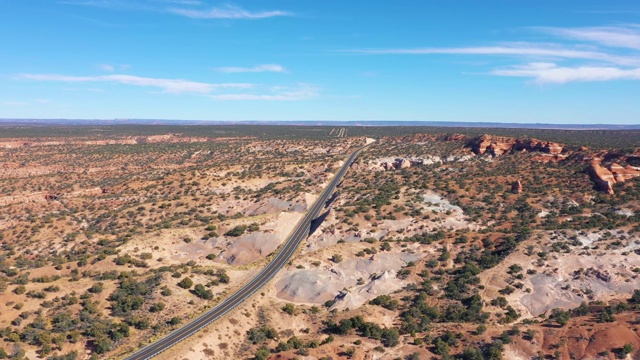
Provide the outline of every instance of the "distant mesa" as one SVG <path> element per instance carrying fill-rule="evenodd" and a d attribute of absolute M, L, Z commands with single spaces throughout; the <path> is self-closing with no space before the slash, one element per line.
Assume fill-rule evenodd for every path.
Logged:
<path fill-rule="evenodd" d="M 221 141 L 220 138 L 215 139 L 207 137 L 192 137 L 182 136 L 182 134 L 170 133 L 171 134 L 144 136 L 128 136 L 112 139 L 78 139 L 70 138 L 62 140 L 56 139 L 57 140 L 45 139 L 38 141 L 28 141 L 20 139 L 13 139 L 10 141 L 0 141 L 0 148 L 10 149 L 32 147 L 67 145 L 81 144 L 82 145 L 127 145 L 144 144 L 167 143 L 191 143 L 200 142 Z"/>

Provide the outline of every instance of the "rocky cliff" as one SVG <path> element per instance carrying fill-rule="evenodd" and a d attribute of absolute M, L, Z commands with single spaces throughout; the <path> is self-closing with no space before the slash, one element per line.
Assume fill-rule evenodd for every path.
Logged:
<path fill-rule="evenodd" d="M 621 183 L 634 178 L 640 176 L 640 168 L 629 166 L 624 167 L 614 162 L 606 167 L 601 165 L 599 159 L 593 159 L 590 164 L 585 170 L 590 176 L 598 188 L 600 190 L 609 194 L 614 194 L 613 185 L 617 183 Z"/>
<path fill-rule="evenodd" d="M 458 141 L 463 143 L 465 148 L 469 149 L 477 155 L 491 154 L 494 158 L 505 154 L 528 153 L 536 153 L 540 154 L 532 159 L 536 161 L 547 162 L 574 161 L 588 165 L 584 169 L 599 190 L 610 194 L 614 194 L 613 185 L 617 183 L 621 183 L 640 176 L 640 153 L 626 154 L 614 152 L 595 152 L 584 146 L 574 151 L 567 149 L 563 144 L 528 138 L 515 138 L 487 135 L 472 138 L 458 134 L 441 135 L 425 134 L 413 134 L 413 135 L 394 139 L 394 142 L 419 144 L 430 141 Z M 469 159 L 465 156 L 454 159 L 436 157 L 418 158 L 380 158 L 369 162 L 368 168 L 372 170 L 396 170 L 414 166 L 431 164 L 436 162 L 465 161 Z M 521 182 L 512 183 L 512 191 L 517 193 L 523 191 Z"/>
<path fill-rule="evenodd" d="M 479 155 L 488 153 L 495 157 L 510 152 L 540 152 L 552 155 L 561 155 L 564 149 L 562 145 L 557 143 L 540 141 L 536 139 L 525 139 L 501 137 L 497 137 L 486 135 L 475 138 L 468 141 L 467 147 L 471 148 L 473 152 Z"/>

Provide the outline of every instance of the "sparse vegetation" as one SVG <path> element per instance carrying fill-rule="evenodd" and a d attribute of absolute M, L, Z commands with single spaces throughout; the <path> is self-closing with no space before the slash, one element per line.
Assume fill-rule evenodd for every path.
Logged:
<path fill-rule="evenodd" d="M 326 357 L 328 347 L 345 357 L 359 357 L 401 348 L 405 359 L 436 356 L 459 359 L 501 358 L 504 345 L 519 346 L 524 341 L 542 357 L 568 353 L 568 341 L 541 345 L 538 341 L 553 330 L 564 335 L 571 328 L 586 344 L 595 330 L 614 326 L 636 327 L 640 291 L 613 296 L 615 300 L 601 304 L 598 293 L 576 285 L 573 281 L 635 284 L 640 270 L 635 265 L 640 221 L 640 181 L 636 179 L 615 185 L 613 196 L 597 192 L 584 169 L 580 145 L 603 149 L 604 165 L 640 166 L 635 159 L 615 153 L 630 154 L 639 137 L 624 133 L 490 129 L 494 134 L 528 136 L 566 143 L 571 151 L 566 158 L 524 151 L 498 157 L 469 155 L 468 139 L 455 140 L 454 132 L 475 136 L 488 129 L 347 128 L 352 138 L 326 139 L 327 128 L 315 127 L 254 127 L 152 128 L 134 127 L 89 127 L 71 135 L 59 129 L 3 129 L 0 138 L 20 134 L 62 144 L 2 149 L 8 166 L 0 179 L 1 228 L 0 233 L 0 292 L 10 299 L 0 304 L 0 359 L 35 351 L 42 358 L 71 359 L 86 351 L 108 357 L 170 331 L 228 295 L 237 277 L 258 266 L 276 250 L 246 249 L 236 242 L 288 232 L 273 220 L 282 212 L 298 215 L 308 205 L 305 194 L 317 194 L 346 152 L 363 142 L 359 135 L 382 136 L 381 142 L 361 155 L 346 176 L 325 222 L 317 229 L 308 251 L 299 252 L 287 269 L 316 274 L 320 283 L 328 272 L 336 286 L 313 305 L 288 298 L 283 306 L 264 306 L 274 299 L 265 290 L 252 306 L 233 312 L 255 325 L 245 336 L 232 336 L 233 347 L 220 348 L 221 353 L 242 349 L 247 357 L 266 358 L 281 351 L 293 356 Z M 514 300 L 539 297 L 537 281 L 555 281 L 556 271 L 566 279 L 548 288 L 573 294 L 584 303 L 551 311 L 549 317 L 524 317 Z M 607 256 L 625 264 L 611 272 L 587 264 L 563 274 L 566 259 L 590 259 Z M 441 159 L 392 170 L 371 169 L 381 157 L 416 159 L 430 155 Z M 198 141 L 88 145 L 81 142 L 121 141 L 173 133 L 175 138 L 198 137 Z M 307 329 L 286 329 L 277 334 L 273 317 L 311 323 Z M 603 350 L 621 358 L 635 351 L 632 344 Z M 512 191 L 514 181 L 521 180 L 523 191 Z M 353 265 L 358 274 L 344 274 Z"/>

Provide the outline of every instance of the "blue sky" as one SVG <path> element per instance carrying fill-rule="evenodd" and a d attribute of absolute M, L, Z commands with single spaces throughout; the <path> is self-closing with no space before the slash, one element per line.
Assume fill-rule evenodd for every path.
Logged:
<path fill-rule="evenodd" d="M 640 4 L 636 1 L 508 0 L 388 1 L 285 0 L 224 2 L 203 0 L 0 0 L 0 118 L 61 118 L 104 119 L 121 118 L 227 120 L 398 120 L 640 124 Z"/>

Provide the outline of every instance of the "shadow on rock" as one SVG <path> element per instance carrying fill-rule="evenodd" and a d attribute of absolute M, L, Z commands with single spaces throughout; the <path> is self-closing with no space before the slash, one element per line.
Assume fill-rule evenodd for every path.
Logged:
<path fill-rule="evenodd" d="M 339 191 L 338 193 L 337 191 L 333 193 L 331 197 L 327 200 L 325 204 L 325 208 L 327 208 L 336 200 L 339 195 Z"/>
<path fill-rule="evenodd" d="M 309 236 L 313 235 L 314 233 L 319 227 L 329 214 L 330 210 L 327 210 L 327 211 L 323 213 L 313 220 L 311 222 L 310 227 Z"/>

